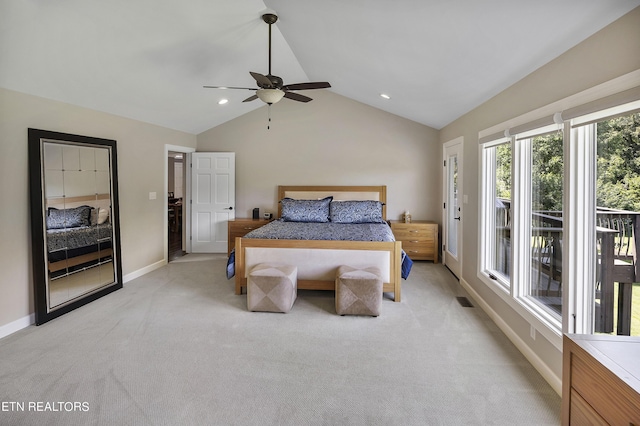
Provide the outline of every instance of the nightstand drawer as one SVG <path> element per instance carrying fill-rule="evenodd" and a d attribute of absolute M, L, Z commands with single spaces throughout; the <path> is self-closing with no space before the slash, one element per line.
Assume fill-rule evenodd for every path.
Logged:
<path fill-rule="evenodd" d="M 241 237 L 245 235 L 249 232 L 256 229 L 261 228 L 259 227 L 263 225 L 243 225 L 239 226 L 231 226 L 229 230 L 229 233 L 230 237 L 235 239 L 235 237 Z"/>
<path fill-rule="evenodd" d="M 396 239 L 405 242 L 403 241 L 418 243 L 429 243 L 433 244 L 434 240 L 434 236 L 432 232 L 410 233 L 398 232 L 394 230 L 393 232 Z"/>
<path fill-rule="evenodd" d="M 424 258 L 432 258 L 434 254 L 433 242 L 431 245 L 420 243 L 411 243 L 413 242 L 402 241 L 402 247 L 404 251 L 408 254 L 410 258 L 417 258 L 415 259 Z"/>
<path fill-rule="evenodd" d="M 432 226 L 411 226 L 411 224 L 403 224 L 395 225 L 395 223 L 392 227 L 394 234 L 398 240 L 412 239 L 416 239 L 423 240 L 427 239 L 433 240 L 434 236 L 434 231 Z"/>

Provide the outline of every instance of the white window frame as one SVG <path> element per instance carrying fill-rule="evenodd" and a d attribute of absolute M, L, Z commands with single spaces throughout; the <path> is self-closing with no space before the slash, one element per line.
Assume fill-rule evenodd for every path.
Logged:
<path fill-rule="evenodd" d="M 561 319 L 554 316 L 536 302 L 527 297 L 525 281 L 529 279 L 530 251 L 521 247 L 519 242 L 529 238 L 527 227 L 522 225 L 530 222 L 530 212 L 518 202 L 523 198 L 530 199 L 530 182 L 523 182 L 523 173 L 530 172 L 530 149 L 524 149 L 522 141 L 517 141 L 514 135 L 507 138 L 501 138 L 479 145 L 481 178 L 479 184 L 480 202 L 479 227 L 480 231 L 479 246 L 478 278 L 493 290 L 498 296 L 518 313 L 558 349 L 562 349 Z M 494 193 L 486 188 L 495 188 L 495 155 L 488 149 L 509 141 L 511 142 L 512 156 L 511 193 L 511 219 L 512 227 L 511 240 L 512 260 L 510 270 L 510 281 L 507 281 L 505 276 L 487 268 L 489 264 L 488 253 L 495 241 L 493 225 L 494 213 Z"/>
<path fill-rule="evenodd" d="M 490 253 L 495 253 L 496 242 L 494 224 L 495 226 L 495 192 L 488 191 L 484 191 L 483 188 L 496 188 L 496 176 L 495 163 L 496 157 L 494 148 L 505 143 L 511 144 L 513 157 L 513 138 L 503 138 L 485 144 L 481 146 L 481 156 L 482 160 L 481 171 L 482 175 L 480 182 L 481 205 L 480 220 L 481 221 L 480 232 L 481 236 L 480 241 L 479 260 L 483 273 L 487 279 L 490 279 L 502 287 L 504 291 L 510 294 L 511 290 L 511 283 L 508 277 L 488 266 L 491 261 L 489 257 Z M 512 173 L 512 192 L 513 190 L 513 171 Z M 510 270 L 512 273 L 513 269 L 511 264 Z"/>
<path fill-rule="evenodd" d="M 529 237 L 530 211 L 522 200 L 530 200 L 530 182 L 524 182 L 523 177 L 530 176 L 530 150 L 525 140 L 527 133 L 511 136 L 512 156 L 512 201 L 511 205 L 512 221 L 511 247 L 512 251 L 511 282 L 507 282 L 489 269 L 489 248 L 495 247 L 495 230 L 487 225 L 495 223 L 494 194 L 486 188 L 495 188 L 495 155 L 489 149 L 508 140 L 501 138 L 479 144 L 479 156 L 481 175 L 479 182 L 480 202 L 477 276 L 483 282 L 557 348 L 562 350 L 562 333 L 592 333 L 594 328 L 594 317 L 593 298 L 596 275 L 596 213 L 594 207 L 596 203 L 596 146 L 595 123 L 613 115 L 640 109 L 640 100 L 557 123 L 555 129 L 563 131 L 564 156 L 563 237 L 563 298 L 562 319 L 552 315 L 527 296 L 527 288 L 525 274 L 529 273 L 530 252 L 518 242 Z M 539 127 L 529 133 L 540 134 L 544 129 Z M 496 129 L 492 128 L 483 132 L 489 134 Z"/>

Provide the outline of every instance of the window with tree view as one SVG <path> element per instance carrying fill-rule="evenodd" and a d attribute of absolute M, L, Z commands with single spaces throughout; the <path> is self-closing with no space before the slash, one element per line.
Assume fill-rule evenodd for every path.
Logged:
<path fill-rule="evenodd" d="M 562 311 L 562 249 L 563 227 L 563 172 L 564 168 L 563 139 L 562 132 L 556 131 L 549 134 L 537 136 L 521 142 L 530 146 L 531 154 L 530 197 L 530 232 L 528 237 L 530 258 L 529 276 L 527 294 L 543 307 L 553 314 L 560 315 Z"/>
<path fill-rule="evenodd" d="M 510 283 L 511 261 L 511 174 L 512 150 L 510 141 L 487 148 L 485 154 L 490 164 L 490 177 L 492 190 L 488 195 L 487 203 L 492 206 L 493 210 L 490 215 L 488 226 L 491 233 L 487 258 L 488 268 L 492 273 L 501 277 L 500 282 L 508 287 Z"/>
<path fill-rule="evenodd" d="M 596 138 L 596 269 L 593 299 L 594 325 L 594 332 L 640 335 L 640 285 L 636 276 L 636 247 L 638 247 L 638 237 L 640 209 L 640 113 L 634 113 L 599 121 L 586 126 L 586 132 L 595 132 Z"/>

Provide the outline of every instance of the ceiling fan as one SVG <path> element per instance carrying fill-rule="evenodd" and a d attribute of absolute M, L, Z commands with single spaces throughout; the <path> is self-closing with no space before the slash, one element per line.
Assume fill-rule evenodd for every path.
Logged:
<path fill-rule="evenodd" d="M 279 101 L 284 97 L 285 98 L 300 102 L 308 102 L 313 99 L 292 91 L 328 88 L 332 86 L 327 82 L 309 82 L 284 85 L 282 78 L 271 73 L 271 26 L 278 20 L 278 16 L 274 13 L 266 13 L 262 15 L 262 20 L 269 25 L 269 51 L 268 74 L 264 75 L 256 72 L 249 72 L 256 82 L 259 89 L 243 87 L 217 86 L 204 86 L 204 88 L 230 89 L 251 90 L 256 90 L 255 94 L 247 98 L 242 102 L 249 102 L 259 98 L 264 102 L 270 105 Z"/>

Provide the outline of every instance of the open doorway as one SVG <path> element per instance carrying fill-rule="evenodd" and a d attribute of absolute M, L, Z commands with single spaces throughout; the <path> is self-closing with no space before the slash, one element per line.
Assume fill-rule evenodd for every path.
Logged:
<path fill-rule="evenodd" d="M 170 262 L 186 254 L 185 245 L 185 240 L 184 211 L 183 207 L 186 197 L 186 179 L 185 154 L 181 152 L 169 151 L 167 159 L 167 208 L 168 260 Z"/>

